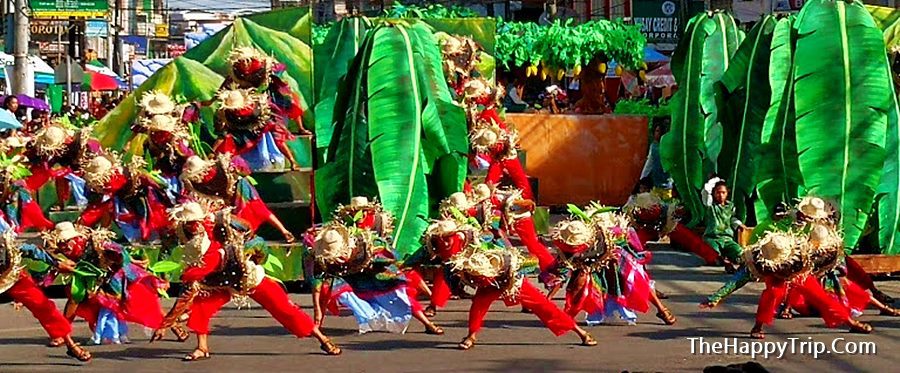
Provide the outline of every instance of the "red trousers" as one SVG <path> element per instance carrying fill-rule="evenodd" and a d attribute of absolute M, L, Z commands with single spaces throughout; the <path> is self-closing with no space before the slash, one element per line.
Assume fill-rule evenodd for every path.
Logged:
<path fill-rule="evenodd" d="M 485 180 L 486 183 L 498 185 L 504 173 L 509 176 L 514 186 L 523 191 L 523 198 L 534 200 L 533 192 L 527 178 L 525 171 L 518 158 L 503 160 L 494 159 L 489 166 Z"/>
<path fill-rule="evenodd" d="M 793 282 L 788 297 L 788 302 L 792 307 L 803 308 L 809 307 L 817 310 L 828 327 L 835 327 L 845 324 L 850 318 L 850 310 L 828 294 L 814 276 L 808 276 Z M 785 281 L 766 278 L 766 288 L 760 298 L 756 318 L 757 322 L 764 324 L 771 324 L 774 319 L 775 313 L 779 305 L 784 301 L 787 294 L 788 285 Z"/>
<path fill-rule="evenodd" d="M 757 323 L 768 325 L 772 324 L 778 307 L 784 300 L 787 293 L 788 283 L 780 279 L 768 278 L 764 278 L 766 286 L 759 299 L 756 317 Z"/>
<path fill-rule="evenodd" d="M 445 307 L 452 295 L 452 291 L 448 282 L 448 280 L 443 267 L 438 267 L 434 275 L 433 285 L 432 288 L 431 305 L 442 308 Z"/>
<path fill-rule="evenodd" d="M 824 321 L 827 327 L 832 328 L 844 325 L 851 317 L 850 308 L 839 301 L 834 297 L 830 296 L 815 276 L 806 276 L 804 279 L 795 281 L 789 292 L 788 298 L 790 306 L 804 304 L 809 308 L 816 310 Z"/>
<path fill-rule="evenodd" d="M 670 241 L 675 245 L 693 253 L 705 261 L 706 265 L 715 265 L 719 257 L 719 253 L 717 252 L 697 234 L 680 223 L 677 223 L 673 231 L 668 234 Z"/>
<path fill-rule="evenodd" d="M 568 315 L 549 300 L 535 287 L 527 281 L 523 281 L 518 297 L 518 302 L 524 307 L 532 311 L 544 324 L 551 332 L 558 336 L 575 329 L 576 323 L 572 317 Z M 469 332 L 474 333 L 479 331 L 483 325 L 484 319 L 492 303 L 502 296 L 503 290 L 490 287 L 480 287 L 473 298 L 469 313 Z"/>
<path fill-rule="evenodd" d="M 701 236 L 692 231 L 680 223 L 677 223 L 673 231 L 668 235 L 672 244 L 682 249 L 693 253 L 702 259 L 708 265 L 715 265 L 720 255 L 707 243 L 703 240 Z M 643 246 L 649 241 L 659 239 L 659 233 L 647 228 L 638 228 L 636 231 Z"/>
<path fill-rule="evenodd" d="M 20 278 L 6 293 L 15 301 L 21 303 L 31 312 L 48 334 L 50 338 L 61 338 L 71 334 L 72 328 L 70 323 L 57 308 L 55 304 L 49 299 L 45 295 L 35 283 L 29 274 L 23 273 Z"/>
<path fill-rule="evenodd" d="M 870 275 L 850 256 L 846 256 L 845 260 L 847 269 L 847 278 L 861 287 L 865 290 L 875 290 L 873 281 Z"/>
<path fill-rule="evenodd" d="M 249 296 L 266 310 L 291 333 L 300 338 L 307 337 L 311 334 L 314 328 L 313 320 L 296 305 L 290 301 L 287 294 L 278 283 L 266 277 L 253 291 Z M 205 296 L 195 298 L 190 308 L 190 316 L 187 323 L 188 327 L 198 334 L 209 334 L 209 327 L 210 319 L 227 303 L 231 300 L 231 293 L 223 290 L 211 292 Z"/>
<path fill-rule="evenodd" d="M 550 254 L 548 249 L 539 240 L 535 227 L 533 219 L 530 217 L 520 219 L 514 223 L 514 230 L 531 255 L 537 257 L 541 271 L 546 271 L 554 264 L 554 257 Z"/>

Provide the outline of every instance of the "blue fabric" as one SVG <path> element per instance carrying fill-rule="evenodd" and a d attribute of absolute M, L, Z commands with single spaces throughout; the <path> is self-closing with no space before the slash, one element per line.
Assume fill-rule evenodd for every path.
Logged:
<path fill-rule="evenodd" d="M 241 155 L 241 158 L 245 160 L 253 171 L 279 171 L 284 169 L 286 159 L 283 153 L 279 150 L 271 133 L 265 131 L 253 148 L 246 153 Z"/>
<path fill-rule="evenodd" d="M 179 201 L 183 191 L 183 185 L 178 175 L 174 175 L 169 177 L 161 176 L 167 182 L 166 189 L 166 193 L 168 197 L 173 201 Z"/>
<path fill-rule="evenodd" d="M 77 205 L 82 207 L 87 205 L 88 201 L 86 194 L 86 183 L 84 179 L 74 174 L 70 173 L 64 177 L 69 181 L 71 192 L 74 198 Z"/>
<path fill-rule="evenodd" d="M 129 242 L 137 242 L 141 240 L 142 236 L 141 231 L 139 226 L 135 224 L 130 224 L 119 219 L 118 217 L 128 212 L 128 209 L 125 207 L 120 198 L 115 197 L 114 205 L 115 207 L 115 220 L 123 235 Z"/>
<path fill-rule="evenodd" d="M 53 266 L 57 266 L 57 260 L 44 250 L 39 248 L 36 245 L 27 243 L 20 246 L 20 250 L 23 256 L 23 257 L 39 261 Z"/>
<path fill-rule="evenodd" d="M 101 308 L 99 312 L 97 322 L 92 340 L 94 344 L 108 343 L 117 344 L 128 343 L 127 335 L 128 331 L 127 323 L 123 320 L 118 319 L 114 313 L 105 308 Z"/>
<path fill-rule="evenodd" d="M 14 228 L 7 222 L 6 216 L 8 216 L 4 213 L 2 218 L 0 218 L 0 233 L 4 233 L 9 230 Z"/>
<path fill-rule="evenodd" d="M 379 294 L 359 295 L 350 291 L 342 293 L 338 298 L 341 304 L 349 308 L 353 313 L 359 326 L 360 335 L 371 331 L 383 331 L 395 333 L 405 333 L 409 322 L 412 318 L 412 310 L 411 303 L 407 295 L 405 286 L 400 286 L 393 291 Z"/>
<path fill-rule="evenodd" d="M 619 318 L 629 323 L 635 323 L 637 320 L 637 315 L 631 310 L 622 305 L 613 297 L 607 297 L 605 302 L 603 311 L 591 313 L 587 317 L 586 321 L 588 325 L 595 325 L 603 323 L 609 318 L 614 317 L 617 312 L 619 314 Z"/>

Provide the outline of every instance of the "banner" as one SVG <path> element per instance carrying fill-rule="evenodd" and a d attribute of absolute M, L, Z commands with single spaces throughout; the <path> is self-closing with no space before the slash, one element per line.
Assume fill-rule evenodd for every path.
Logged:
<path fill-rule="evenodd" d="M 633 0 L 633 23 L 642 25 L 641 31 L 647 39 L 647 43 L 662 44 L 676 45 L 684 29 L 684 25 L 691 16 L 705 9 L 704 1 L 678 0 L 668 0 L 664 1 L 652 0 Z"/>
<path fill-rule="evenodd" d="M 108 0 L 67 0 L 63 1 L 57 0 L 30 0 L 31 16 L 38 18 L 66 18 L 70 17 L 81 18 L 106 18 L 109 12 L 109 5 Z"/>

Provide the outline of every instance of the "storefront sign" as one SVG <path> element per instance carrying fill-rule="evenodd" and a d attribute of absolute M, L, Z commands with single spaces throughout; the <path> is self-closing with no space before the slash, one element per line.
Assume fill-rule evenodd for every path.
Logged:
<path fill-rule="evenodd" d="M 32 16 L 38 18 L 66 18 L 70 17 L 83 18 L 105 18 L 109 12 L 109 0 L 29 0 Z"/>
<path fill-rule="evenodd" d="M 641 31 L 645 36 L 648 43 L 661 44 L 677 44 L 682 33 L 686 22 L 691 16 L 703 10 L 705 6 L 703 1 L 681 0 L 668 0 L 664 1 L 650 0 L 633 0 L 633 19 L 635 24 L 642 24 Z"/>

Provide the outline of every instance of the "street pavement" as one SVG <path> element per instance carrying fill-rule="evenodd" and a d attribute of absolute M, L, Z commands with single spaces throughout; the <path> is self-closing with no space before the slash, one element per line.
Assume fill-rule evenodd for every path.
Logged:
<path fill-rule="evenodd" d="M 183 363 L 180 358 L 192 350 L 192 340 L 181 345 L 171 340 L 147 344 L 148 334 L 144 329 L 132 325 L 130 345 L 91 346 L 95 360 L 85 365 L 65 357 L 65 349 L 44 347 L 48 338 L 27 311 L 16 312 L 9 304 L 0 305 L 0 372 L 19 371 L 64 371 L 167 372 L 171 371 L 220 372 L 440 372 L 544 372 L 699 371 L 708 366 L 745 363 L 752 359 L 746 355 L 692 355 L 690 338 L 702 337 L 709 343 L 737 337 L 738 343 L 751 342 L 747 335 L 753 323 L 756 301 L 763 287 L 760 283 L 751 284 L 713 311 L 699 311 L 697 304 L 718 287 L 725 276 L 719 267 L 697 267 L 699 260 L 687 254 L 674 252 L 655 252 L 651 271 L 659 289 L 671 296 L 666 302 L 679 318 L 675 326 L 664 326 L 651 312 L 640 316 L 639 324 L 631 327 L 622 323 L 587 328 L 601 343 L 592 348 L 578 346 L 579 339 L 572 333 L 555 338 L 533 315 L 521 313 L 519 307 L 505 308 L 501 301 L 494 304 L 476 347 L 469 351 L 458 351 L 455 346 L 466 334 L 468 300 L 453 301 L 434 320 L 446 330 L 445 336 L 425 335 L 422 326 L 413 322 L 405 335 L 381 333 L 358 335 L 353 317 L 327 317 L 324 330 L 345 350 L 341 357 L 324 356 L 313 339 L 294 339 L 259 307 L 240 310 L 229 304 L 213 321 L 212 360 Z M 769 328 L 767 341 L 785 342 L 792 338 L 825 342 L 829 347 L 836 337 L 853 342 L 874 342 L 877 349 L 874 355 L 806 355 L 786 353 L 782 358 L 755 358 L 757 362 L 772 371 L 893 371 L 900 363 L 897 348 L 900 337 L 900 318 L 879 317 L 876 311 L 868 310 L 861 320 L 871 322 L 877 331 L 871 335 L 850 334 L 844 329 L 826 329 L 819 318 L 778 320 Z M 900 281 L 882 281 L 877 284 L 889 294 L 900 297 Z M 291 298 L 310 313 L 311 297 L 307 294 L 293 294 Z M 85 323 L 78 321 L 74 333 L 81 340 L 87 340 L 90 334 Z"/>

